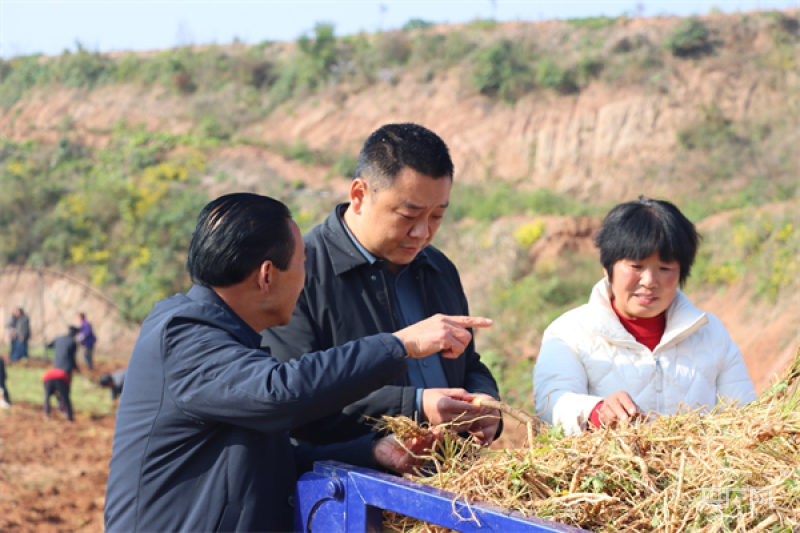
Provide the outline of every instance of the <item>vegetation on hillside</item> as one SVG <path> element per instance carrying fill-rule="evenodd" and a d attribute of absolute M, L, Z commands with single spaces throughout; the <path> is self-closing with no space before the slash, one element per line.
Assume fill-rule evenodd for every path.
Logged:
<path fill-rule="evenodd" d="M 55 146 L 43 146 L 35 142 L 17 143 L 2 141 L 0 151 L 0 231 L 5 236 L 0 243 L 0 263 L 72 267 L 87 274 L 93 285 L 111 291 L 111 295 L 131 319 L 141 320 L 158 300 L 186 286 L 186 276 L 182 269 L 187 243 L 187 235 L 191 235 L 195 219 L 208 197 L 196 187 L 198 174 L 205 168 L 205 159 L 198 147 L 207 140 L 119 128 L 114 133 L 108 146 L 99 150 L 91 150 L 64 138 Z M 179 144 L 184 150 L 174 151 Z"/>
<path fill-rule="evenodd" d="M 533 32 L 525 29 L 502 29 L 494 21 L 478 20 L 463 26 L 444 29 L 421 20 L 410 21 L 402 30 L 337 37 L 333 24 L 319 22 L 309 34 L 300 36 L 293 45 L 266 41 L 253 46 L 236 43 L 228 46 L 180 47 L 152 54 L 128 54 L 116 56 L 89 51 L 78 42 L 75 50 L 65 50 L 60 56 L 48 58 L 36 55 L 0 60 L 0 106 L 7 109 L 33 87 L 60 86 L 89 89 L 109 84 L 131 83 L 161 87 L 179 94 L 210 93 L 233 87 L 241 108 L 234 118 L 227 109 L 219 114 L 218 119 L 249 121 L 290 99 L 306 96 L 327 87 L 338 86 L 354 90 L 378 83 L 397 83 L 409 73 L 424 83 L 454 72 L 470 90 L 510 103 L 535 90 L 554 90 L 565 95 L 579 91 L 595 77 L 614 83 L 646 83 L 657 87 L 662 77 L 685 60 L 701 60 L 711 54 L 719 43 L 713 20 L 692 19 L 677 20 L 672 27 L 655 35 L 636 32 L 620 37 L 620 29 L 629 25 L 628 17 L 567 20 L 554 29 Z M 796 66 L 798 38 L 797 20 L 779 11 L 742 17 L 732 34 L 767 31 L 772 39 L 772 48 L 766 52 L 744 51 L 757 57 L 747 62 L 765 72 L 787 72 Z"/>

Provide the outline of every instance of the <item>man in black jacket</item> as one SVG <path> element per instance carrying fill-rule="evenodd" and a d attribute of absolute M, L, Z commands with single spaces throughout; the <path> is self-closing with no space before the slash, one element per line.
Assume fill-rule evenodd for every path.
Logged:
<path fill-rule="evenodd" d="M 405 373 L 408 359 L 426 356 L 441 350 L 449 357 L 458 357 L 472 338 L 466 327 L 487 326 L 487 319 L 464 317 L 437 317 L 390 334 L 376 335 L 321 352 L 307 354 L 296 361 L 281 363 L 260 347 L 259 330 L 288 323 L 305 278 L 305 249 L 299 229 L 284 204 L 263 196 L 242 193 L 224 196 L 208 204 L 199 216 L 186 261 L 194 286 L 186 295 L 180 294 L 159 301 L 143 324 L 129 364 L 117 416 L 106 498 L 105 521 L 106 532 L 293 531 L 291 500 L 298 475 L 310 469 L 314 459 L 334 459 L 364 466 L 408 472 L 415 461 L 392 436 L 376 439 L 369 436 L 347 443 L 321 447 L 292 447 L 288 431 L 319 416 L 334 412 Z"/>
<path fill-rule="evenodd" d="M 71 377 L 73 371 L 80 372 L 76 362 L 77 344 L 76 339 L 79 329 L 74 326 L 69 326 L 67 334 L 57 337 L 46 346 L 49 348 L 54 348 L 54 356 L 53 367 L 63 370 Z"/>
<path fill-rule="evenodd" d="M 350 192 L 350 203 L 337 205 L 332 214 L 305 236 L 307 251 L 306 282 L 289 325 L 262 332 L 263 342 L 281 362 L 298 358 L 307 352 L 329 348 L 369 335 L 392 331 L 438 314 L 469 315 L 468 305 L 457 270 L 442 252 L 430 245 L 448 208 L 454 168 L 446 145 L 436 134 L 417 124 L 389 124 L 372 133 L 361 150 Z M 381 415 L 403 415 L 436 424 L 458 420 L 460 431 L 469 431 L 479 443 L 489 444 L 501 431 L 499 412 L 477 407 L 469 402 L 476 396 L 499 399 L 496 382 L 471 343 L 460 357 L 451 361 L 437 355 L 409 364 L 409 371 L 389 384 L 346 407 L 342 412 L 295 430 L 292 434 L 298 440 L 315 443 L 341 442 L 366 434 Z"/>

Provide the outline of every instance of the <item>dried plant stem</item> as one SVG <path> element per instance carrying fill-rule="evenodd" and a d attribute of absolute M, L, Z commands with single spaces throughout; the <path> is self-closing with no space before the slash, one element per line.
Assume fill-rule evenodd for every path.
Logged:
<path fill-rule="evenodd" d="M 520 409 L 508 405 L 500 401 L 480 397 L 472 400 L 472 403 L 485 407 L 493 409 L 497 409 L 502 412 L 507 414 L 520 422 L 527 424 L 534 424 L 537 420 L 537 419 Z"/>

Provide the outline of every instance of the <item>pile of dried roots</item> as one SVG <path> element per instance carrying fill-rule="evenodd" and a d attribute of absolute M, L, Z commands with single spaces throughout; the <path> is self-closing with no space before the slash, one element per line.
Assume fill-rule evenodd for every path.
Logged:
<path fill-rule="evenodd" d="M 800 531 L 800 352 L 782 380 L 755 402 L 741 408 L 717 409 L 709 413 L 694 412 L 661 417 L 650 423 L 597 430 L 566 437 L 560 431 L 527 424 L 532 440 L 520 449 L 484 450 L 456 436 L 450 436 L 430 458 L 431 474 L 410 477 L 416 481 L 453 492 L 463 501 L 477 500 L 594 531 L 714 532 L 719 531 Z M 383 529 L 418 533 L 443 531 L 439 527 L 387 512 Z M 402 436 L 427 431 L 405 418 L 387 418 L 383 424 Z"/>

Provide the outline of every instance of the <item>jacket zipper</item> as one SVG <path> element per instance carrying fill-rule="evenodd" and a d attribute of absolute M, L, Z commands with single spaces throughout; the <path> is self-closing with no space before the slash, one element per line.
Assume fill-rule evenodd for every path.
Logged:
<path fill-rule="evenodd" d="M 388 289 L 388 285 L 383 267 L 379 267 L 378 269 L 380 273 L 383 284 L 383 288 L 386 299 L 389 305 L 389 312 L 392 325 L 393 332 L 396 332 L 398 329 L 394 303 L 391 297 L 391 293 Z M 403 377 L 405 387 L 410 385 L 408 373 L 407 372 Z"/>
<path fill-rule="evenodd" d="M 654 354 L 656 365 L 656 375 L 655 390 L 657 394 L 657 406 L 658 412 L 662 412 L 662 401 L 663 379 L 663 370 L 660 359 L 657 355 Z"/>

